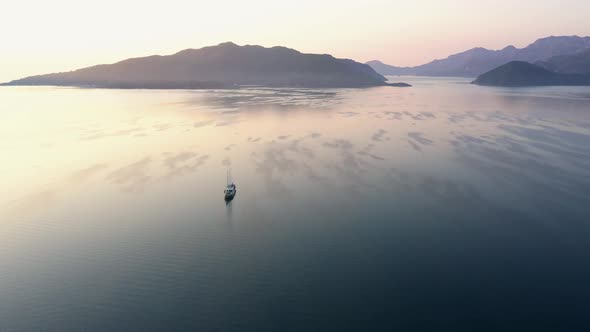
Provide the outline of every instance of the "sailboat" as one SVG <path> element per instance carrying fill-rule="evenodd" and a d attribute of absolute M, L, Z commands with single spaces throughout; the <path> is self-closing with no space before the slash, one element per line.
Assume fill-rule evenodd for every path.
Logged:
<path fill-rule="evenodd" d="M 227 176 L 227 185 L 225 191 L 224 189 L 225 199 L 228 202 L 232 200 L 236 194 L 237 192 L 237 188 L 235 184 L 233 182 L 231 178 L 231 174 L 230 169 L 228 169 Z"/>

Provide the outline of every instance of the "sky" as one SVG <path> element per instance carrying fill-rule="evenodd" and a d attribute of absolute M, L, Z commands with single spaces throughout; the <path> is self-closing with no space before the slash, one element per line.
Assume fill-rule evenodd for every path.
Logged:
<path fill-rule="evenodd" d="M 299 0 L 295 1 L 261 0 L 224 1 L 178 0 L 155 1 L 117 0 L 88 1 L 82 0 L 0 0 L 0 82 L 37 74 L 66 71 L 97 64 L 116 62 L 127 58 L 157 54 L 171 54 L 186 48 L 198 48 L 230 41 L 240 44 L 255 44 L 269 47 L 278 45 L 293 48 L 306 53 L 326 53 L 363 62 L 375 59 L 397 66 L 418 65 L 478 46 L 494 49 L 499 49 L 509 45 L 524 47 L 538 38 L 553 35 L 590 35 L 590 0 L 521 0 L 517 2 L 502 0 L 388 0 L 324 0 Z"/>

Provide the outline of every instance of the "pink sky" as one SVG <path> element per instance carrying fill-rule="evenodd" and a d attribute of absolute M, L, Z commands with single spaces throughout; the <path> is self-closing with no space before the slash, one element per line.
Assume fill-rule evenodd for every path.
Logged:
<path fill-rule="evenodd" d="M 318 0 L 281 1 L 267 0 L 233 1 L 191 1 L 187 0 L 141 1 L 22 0 L 5 3 L 0 14 L 0 29 L 3 33 L 0 49 L 0 82 L 35 74 L 70 70 L 101 63 L 112 63 L 126 58 L 156 54 L 170 54 L 186 48 L 197 48 L 229 41 L 239 44 L 280 45 L 311 53 L 327 53 L 363 62 L 376 59 L 398 66 L 417 65 L 477 46 L 496 49 L 512 44 L 520 48 L 541 37 L 552 35 L 590 35 L 590 0 L 539 1 L 525 0 L 517 1 L 417 0 L 413 1 L 379 0 L 352 1 Z"/>

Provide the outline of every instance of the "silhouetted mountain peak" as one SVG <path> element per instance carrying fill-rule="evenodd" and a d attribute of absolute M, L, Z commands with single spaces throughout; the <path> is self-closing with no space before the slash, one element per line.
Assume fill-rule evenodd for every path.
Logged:
<path fill-rule="evenodd" d="M 490 50 L 482 47 L 476 47 L 471 49 L 468 51 L 463 53 L 483 53 L 490 52 Z"/>
<path fill-rule="evenodd" d="M 548 85 L 554 78 L 554 74 L 547 70 L 539 66 L 523 61 L 512 61 L 479 76 L 473 83 L 481 85 L 500 86 L 517 86 L 540 85 Z"/>
<path fill-rule="evenodd" d="M 479 76 L 473 83 L 478 85 L 501 86 L 510 87 L 533 86 L 564 85 L 590 85 L 590 76 L 586 75 L 577 75 L 556 73 L 540 66 L 523 61 L 512 61 Z"/>
<path fill-rule="evenodd" d="M 220 47 L 239 47 L 238 45 L 230 41 L 222 43 L 221 43 L 216 46 Z"/>
<path fill-rule="evenodd" d="M 573 54 L 590 47 L 590 37 L 568 36 L 551 36 L 549 37 L 541 38 L 524 48 L 520 49 L 511 45 L 499 50 L 491 50 L 481 47 L 472 48 L 466 51 L 451 55 L 444 59 L 438 59 L 426 64 L 419 66 L 393 70 L 398 67 L 368 63 L 379 72 L 385 75 L 405 75 L 403 74 L 426 76 L 451 76 L 474 77 L 506 63 L 517 60 L 535 63 L 539 61 L 543 61 L 555 56 Z"/>
<path fill-rule="evenodd" d="M 450 56 L 445 59 L 438 59 L 434 61 L 442 61 L 448 59 L 464 58 L 468 57 L 481 56 L 488 54 L 490 52 L 494 52 L 490 50 L 482 47 L 476 47 L 460 53 L 454 54 Z"/>
<path fill-rule="evenodd" d="M 553 45 L 557 43 L 583 43 L 590 42 L 590 37 L 582 37 L 575 35 L 569 36 L 551 36 L 540 38 L 536 40 L 526 47 L 536 46 L 534 47 L 544 46 L 548 46 Z"/>
<path fill-rule="evenodd" d="M 386 79 L 368 66 L 349 59 L 338 59 L 326 54 L 305 54 L 292 49 L 280 46 L 269 48 L 256 45 L 239 46 L 231 42 L 225 42 L 217 45 L 195 49 L 187 49 L 168 56 L 151 56 L 124 60 L 115 64 L 94 66 L 66 73 L 62 73 L 34 76 L 10 82 L 11 85 L 49 85 L 136 88 L 170 88 L 233 87 L 241 85 L 322 87 L 356 87 L 386 85 Z"/>

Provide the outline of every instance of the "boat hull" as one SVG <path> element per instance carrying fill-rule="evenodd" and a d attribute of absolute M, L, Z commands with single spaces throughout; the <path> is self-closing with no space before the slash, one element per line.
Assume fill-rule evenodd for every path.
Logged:
<path fill-rule="evenodd" d="M 235 196 L 237 192 L 237 190 L 232 190 L 234 191 L 227 191 L 225 192 L 225 196 L 224 198 L 226 202 L 228 202 L 232 200 Z"/>

